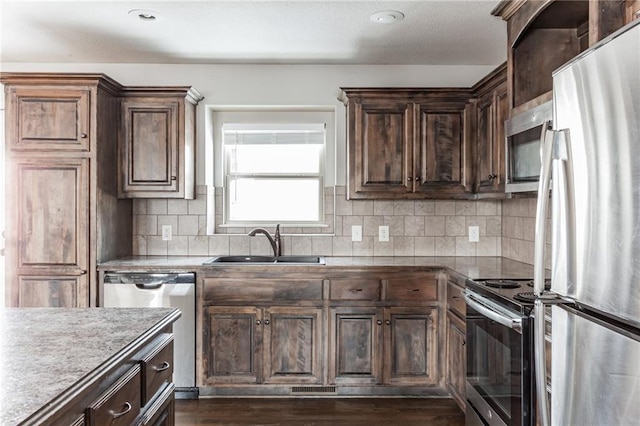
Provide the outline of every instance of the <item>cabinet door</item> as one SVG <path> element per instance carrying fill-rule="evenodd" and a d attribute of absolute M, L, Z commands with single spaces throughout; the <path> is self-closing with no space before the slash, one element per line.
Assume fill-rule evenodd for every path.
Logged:
<path fill-rule="evenodd" d="M 447 367 L 446 372 L 446 384 L 448 389 L 460 407 L 464 410 L 466 405 L 465 399 L 466 363 L 466 327 L 464 321 L 452 312 L 447 311 L 446 334 L 446 363 Z"/>
<path fill-rule="evenodd" d="M 6 113 L 6 131 L 8 146 L 11 151 L 90 151 L 90 89 L 38 89 L 18 87 L 9 87 L 7 92 Z"/>
<path fill-rule="evenodd" d="M 323 346 L 322 342 L 323 318 L 321 308 L 272 307 L 265 310 L 264 323 L 264 383 L 299 383 L 322 384 L 322 362 Z"/>
<path fill-rule="evenodd" d="M 252 307 L 206 307 L 205 311 L 204 336 L 203 346 L 204 354 L 204 385 L 214 385 L 224 383 L 259 383 L 261 379 L 261 360 L 259 355 L 262 347 L 262 314 L 260 309 Z"/>
<path fill-rule="evenodd" d="M 626 0 L 626 23 L 630 23 L 632 21 L 636 19 L 640 19 L 640 0 Z"/>
<path fill-rule="evenodd" d="M 476 115 L 477 119 L 476 124 L 476 192 L 483 193 L 504 192 L 504 147 L 505 143 L 504 132 L 504 121 L 508 118 L 506 86 L 501 88 L 482 97 L 478 101 Z"/>
<path fill-rule="evenodd" d="M 437 307 L 424 307 L 422 308 L 389 308 L 385 314 L 385 342 L 384 346 L 387 350 L 385 356 L 385 375 L 384 380 L 385 384 L 404 385 L 434 385 L 439 381 L 438 360 L 437 329 Z"/>
<path fill-rule="evenodd" d="M 179 101 L 168 99 L 146 99 L 134 98 L 122 101 L 121 108 L 123 121 L 120 140 L 121 166 L 120 177 L 121 181 L 119 187 L 121 197 L 133 197 L 138 196 L 142 193 L 166 197 L 168 193 L 178 193 L 180 188 L 179 163 L 179 145 L 179 118 L 181 110 Z"/>
<path fill-rule="evenodd" d="M 43 283 L 50 282 L 49 287 L 66 294 L 75 286 L 77 306 L 87 306 L 87 289 L 76 287 L 81 283 L 87 285 L 88 279 L 79 280 L 78 276 L 86 276 L 89 264 L 88 233 L 89 220 L 88 159 L 71 159 L 45 158 L 37 160 L 15 159 L 10 167 L 7 208 L 7 246 L 6 250 L 7 282 L 10 290 L 8 304 L 18 306 L 20 296 L 27 296 L 23 291 L 28 287 L 30 293 L 35 284 L 28 278 L 29 285 L 19 282 L 19 276 L 40 275 Z M 31 301 L 47 299 L 39 297 Z M 46 295 L 51 290 L 43 290 Z M 66 295 L 63 299 L 70 302 Z"/>
<path fill-rule="evenodd" d="M 349 146 L 348 151 L 349 180 L 348 197 L 352 199 L 365 198 L 389 198 L 412 191 L 413 179 L 412 164 L 413 118 L 412 120 L 413 108 L 411 103 L 400 103 L 382 99 L 379 101 L 355 102 L 349 105 L 348 142 Z"/>
<path fill-rule="evenodd" d="M 382 383 L 382 349 L 383 317 L 381 308 L 340 308 L 330 308 L 330 328 L 329 383 L 334 384 L 356 385 L 361 384 L 377 384 Z"/>
<path fill-rule="evenodd" d="M 37 276 L 21 276 L 17 277 L 18 283 L 18 300 L 15 306 L 24 307 L 61 307 L 65 308 L 78 307 L 84 307 L 88 306 L 87 281 L 87 275 L 80 276 L 41 277 Z"/>
<path fill-rule="evenodd" d="M 415 157 L 414 161 L 415 169 L 419 171 L 414 178 L 416 182 L 416 192 L 421 192 L 430 196 L 439 197 L 445 195 L 463 194 L 467 192 L 465 176 L 465 162 L 468 157 L 466 150 L 464 126 L 464 105 L 460 105 L 459 108 L 436 109 L 431 105 L 419 105 L 419 126 L 420 132 L 416 142 Z"/>

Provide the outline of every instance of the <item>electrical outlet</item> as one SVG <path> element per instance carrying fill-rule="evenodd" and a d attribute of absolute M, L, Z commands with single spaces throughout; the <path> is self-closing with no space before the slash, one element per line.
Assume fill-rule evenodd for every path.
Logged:
<path fill-rule="evenodd" d="M 382 242 L 388 242 L 389 240 L 389 226 L 385 226 L 379 226 L 379 241 Z"/>
<path fill-rule="evenodd" d="M 469 226 L 469 241 L 472 242 L 479 242 L 479 227 L 477 226 Z"/>
<path fill-rule="evenodd" d="M 170 225 L 162 225 L 162 240 L 164 241 L 168 241 L 172 240 L 172 226 Z"/>
<path fill-rule="evenodd" d="M 353 225 L 352 228 L 352 240 L 353 242 L 357 242 L 362 241 L 362 226 L 360 225 Z"/>

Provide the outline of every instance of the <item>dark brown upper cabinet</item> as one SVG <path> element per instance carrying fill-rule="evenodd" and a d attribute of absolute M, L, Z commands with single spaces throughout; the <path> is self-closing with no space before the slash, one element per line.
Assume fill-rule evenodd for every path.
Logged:
<path fill-rule="evenodd" d="M 552 99 L 552 72 L 584 50 L 620 28 L 625 22 L 625 1 L 590 0 L 504 0 L 491 12 L 495 16 L 500 16 L 507 21 L 508 43 L 507 71 L 508 77 L 508 105 L 511 116 L 527 110 Z"/>
<path fill-rule="evenodd" d="M 470 147 L 465 126 L 469 118 L 466 108 L 471 92 L 466 89 L 406 89 L 384 88 L 366 89 L 344 88 L 340 97 L 347 107 L 347 172 L 348 178 L 347 199 L 401 199 L 424 198 L 467 198 L 472 190 L 467 172 L 470 168 Z"/>
<path fill-rule="evenodd" d="M 124 89 L 121 95 L 121 128 L 119 142 L 119 190 L 118 194 L 120 198 L 180 198 L 193 199 L 195 195 L 195 112 L 197 103 L 204 98 L 192 87 L 129 87 Z"/>
<path fill-rule="evenodd" d="M 497 68 L 473 87 L 474 97 L 472 103 L 475 107 L 474 146 L 473 154 L 474 162 L 474 193 L 487 196 L 505 197 L 505 130 L 504 123 L 508 116 L 507 90 L 506 79 L 506 63 Z"/>

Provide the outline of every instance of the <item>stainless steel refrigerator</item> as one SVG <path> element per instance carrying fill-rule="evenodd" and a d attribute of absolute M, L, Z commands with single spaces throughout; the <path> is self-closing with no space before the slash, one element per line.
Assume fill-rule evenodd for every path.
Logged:
<path fill-rule="evenodd" d="M 553 75 L 553 128 L 544 135 L 541 147 L 542 164 L 536 225 L 535 292 L 539 296 L 535 308 L 536 378 L 540 425 L 640 425 L 640 21 L 623 28 L 559 69 Z M 551 339 L 551 403 L 546 405 L 544 335 L 544 306 L 551 307 L 552 326 Z M 544 291 L 545 246 L 549 201 L 551 206 L 551 294 Z"/>

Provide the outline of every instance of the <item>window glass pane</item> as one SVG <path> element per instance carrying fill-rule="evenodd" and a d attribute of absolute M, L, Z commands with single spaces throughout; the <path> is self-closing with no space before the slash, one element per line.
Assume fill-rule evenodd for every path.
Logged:
<path fill-rule="evenodd" d="M 320 174 L 322 145 L 232 145 L 226 147 L 228 159 L 228 173 L 253 174 L 261 174 L 265 173 L 276 174 Z"/>
<path fill-rule="evenodd" d="M 297 222 L 320 221 L 321 203 L 321 178 L 303 179 L 275 179 L 263 178 L 259 179 L 247 178 L 229 178 L 227 199 L 229 203 L 229 221 L 260 222 Z"/>

